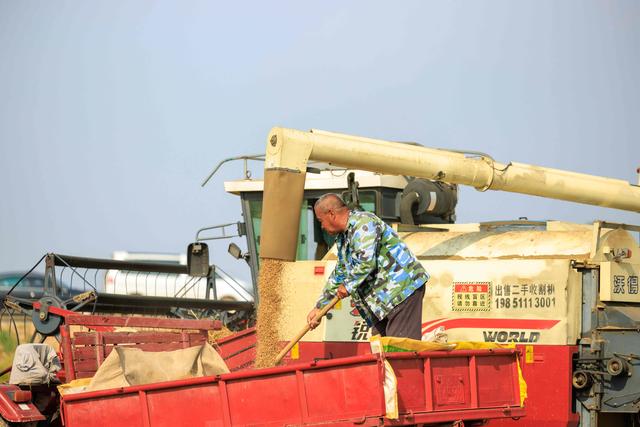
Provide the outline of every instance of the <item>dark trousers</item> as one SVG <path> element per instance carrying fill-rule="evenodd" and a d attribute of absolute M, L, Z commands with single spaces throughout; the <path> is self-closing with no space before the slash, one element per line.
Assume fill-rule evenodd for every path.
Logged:
<path fill-rule="evenodd" d="M 421 340 L 422 334 L 422 307 L 424 294 L 426 285 L 423 285 L 401 303 L 392 309 L 385 319 L 380 320 L 373 325 L 372 335 L 380 334 L 382 336 L 405 337 L 418 340 Z"/>

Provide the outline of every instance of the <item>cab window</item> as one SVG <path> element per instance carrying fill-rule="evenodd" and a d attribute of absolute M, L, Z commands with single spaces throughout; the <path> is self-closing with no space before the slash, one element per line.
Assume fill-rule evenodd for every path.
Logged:
<path fill-rule="evenodd" d="M 308 260 L 321 259 L 327 252 L 334 243 L 334 238 L 324 231 L 315 217 L 313 207 L 320 195 L 309 195 L 303 202 L 301 209 L 296 255 L 296 260 Z M 257 253 L 260 254 L 260 244 L 262 213 L 262 199 L 254 199 L 249 201 L 250 226 L 252 227 Z M 359 193 L 361 207 L 363 210 L 376 213 L 376 191 L 365 191 Z"/>

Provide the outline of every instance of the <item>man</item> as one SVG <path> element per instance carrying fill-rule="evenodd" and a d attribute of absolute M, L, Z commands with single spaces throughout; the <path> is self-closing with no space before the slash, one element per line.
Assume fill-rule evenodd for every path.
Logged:
<path fill-rule="evenodd" d="M 338 261 L 334 270 L 328 279 L 321 296 L 307 318 L 307 322 L 312 329 L 318 326 L 319 321 L 313 322 L 314 317 L 336 295 L 343 299 L 350 294 L 360 314 L 373 329 L 373 334 L 421 339 L 422 302 L 425 284 L 429 278 L 428 274 L 393 229 L 372 213 L 359 211 L 351 211 L 337 194 L 330 193 L 321 197 L 314 206 L 314 212 L 323 229 L 336 237 Z"/>

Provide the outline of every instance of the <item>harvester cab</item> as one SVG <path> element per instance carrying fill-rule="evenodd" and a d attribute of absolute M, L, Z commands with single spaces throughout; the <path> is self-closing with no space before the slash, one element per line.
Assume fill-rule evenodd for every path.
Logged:
<path fill-rule="evenodd" d="M 359 170 L 351 170 L 323 165 L 315 165 L 311 172 L 307 173 L 306 182 L 300 210 L 298 230 L 296 237 L 295 259 L 299 261 L 323 259 L 333 244 L 333 238 L 321 229 L 320 225 L 313 213 L 313 205 L 323 195 L 329 192 L 338 193 L 350 207 L 372 212 L 390 224 L 420 225 L 433 224 L 449 224 L 455 222 L 455 208 L 457 201 L 457 185 L 405 176 L 397 176 L 381 174 Z M 247 237 L 248 252 L 243 254 L 237 245 L 231 243 L 229 252 L 236 258 L 245 260 L 250 264 L 255 282 L 259 268 L 260 244 L 262 234 L 264 183 L 263 179 L 244 179 L 225 182 L 225 191 L 240 197 L 244 222 L 242 227 Z"/>

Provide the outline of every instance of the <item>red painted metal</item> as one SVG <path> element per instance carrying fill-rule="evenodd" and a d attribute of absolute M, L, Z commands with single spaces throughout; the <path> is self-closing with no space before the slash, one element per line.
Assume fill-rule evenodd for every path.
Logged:
<path fill-rule="evenodd" d="M 577 413 L 573 412 L 571 375 L 573 371 L 572 357 L 577 350 L 577 346 L 549 345 L 534 345 L 534 363 L 527 363 L 524 357 L 525 351 L 525 345 L 516 345 L 521 355 L 520 363 L 528 389 L 528 397 L 526 402 L 527 416 L 516 421 L 509 418 L 489 421 L 489 427 L 504 427 L 508 426 L 519 427 L 575 427 L 579 425 L 579 418 Z M 311 361 L 317 358 L 342 357 L 369 353 L 369 343 L 308 342 L 300 342 L 298 361 Z M 493 383 L 490 375 L 483 378 L 478 377 L 478 387 L 491 387 Z M 297 361 L 286 358 L 284 363 L 296 363 Z"/>
<path fill-rule="evenodd" d="M 73 363 L 73 352 L 71 338 L 71 334 L 69 326 L 64 324 L 60 326 L 61 345 L 60 346 L 63 356 L 61 360 L 64 373 L 65 381 L 69 382 L 75 380 L 76 376 L 75 369 Z"/>
<path fill-rule="evenodd" d="M 316 360 L 321 360 L 348 357 L 371 353 L 369 342 L 299 342 L 298 359 L 291 359 L 291 354 L 288 354 L 282 362 L 286 364 L 305 362 L 310 362 Z M 283 347 L 287 343 L 281 343 Z"/>
<path fill-rule="evenodd" d="M 5 420 L 14 423 L 24 423 L 44 420 L 45 418 L 38 410 L 32 402 L 18 402 L 14 401 L 14 395 L 22 392 L 17 385 L 0 384 L 0 413 Z"/>
<path fill-rule="evenodd" d="M 578 349 L 574 346 L 534 345 L 534 359 L 532 363 L 525 363 L 525 345 L 518 345 L 521 355 L 520 362 L 525 380 L 528 386 L 527 416 L 519 420 L 505 419 L 493 420 L 489 422 L 489 426 L 502 427 L 510 426 L 527 427 L 576 427 L 579 423 L 579 417 L 572 409 L 572 387 L 571 383 L 572 367 L 572 356 Z M 370 353 L 369 343 L 315 342 L 300 342 L 299 347 L 299 359 L 291 360 L 288 355 L 283 362 L 287 364 L 309 362 L 319 359 L 338 358 Z M 246 346 L 255 344 L 254 330 L 247 330 L 236 336 L 231 336 L 220 341 L 223 356 Z M 252 348 L 249 352 L 245 352 L 243 362 L 233 366 L 234 359 L 227 360 L 232 371 L 252 365 L 255 349 Z M 478 378 L 478 388 L 492 387 L 495 383 L 491 375 Z M 235 349 L 225 348 L 226 340 L 236 344 Z M 424 389 L 431 387 L 428 380 Z M 425 359 L 425 363 L 430 363 L 430 359 Z"/>
<path fill-rule="evenodd" d="M 404 353 L 386 355 L 397 374 L 400 418 L 393 421 L 384 418 L 383 363 L 379 355 L 363 354 L 369 352 L 369 343 L 300 343 L 300 360 L 286 360 L 291 365 L 261 370 L 241 370 L 252 365 L 255 355 L 256 332 L 251 329 L 217 341 L 220 351 L 234 372 L 222 376 L 199 378 L 87 393 L 67 395 L 62 400 L 62 416 L 66 426 L 121 426 L 217 425 L 224 426 L 247 425 L 373 425 L 407 425 L 524 416 L 524 411 L 520 406 L 517 382 L 516 354 L 513 350 Z M 68 380 L 92 375 L 115 345 L 132 345 L 150 350 L 167 350 L 197 345 L 207 339 L 207 330 L 219 327 L 219 322 L 199 322 L 169 319 L 133 318 L 65 314 L 61 328 L 63 360 Z M 170 328 L 179 332 L 108 332 L 115 326 Z M 95 332 L 76 332 L 72 337 L 70 324 L 91 327 Z"/>
<path fill-rule="evenodd" d="M 298 358 L 291 360 L 291 353 L 287 354 L 281 363 L 285 365 L 290 364 L 348 357 L 370 353 L 370 344 L 367 342 L 299 342 Z M 216 344 L 221 355 L 231 371 L 252 367 L 255 357 L 255 347 L 257 340 L 255 328 L 250 328 L 245 330 L 224 338 L 217 340 Z M 284 348 L 286 341 L 279 344 Z"/>
<path fill-rule="evenodd" d="M 76 332 L 72 339 L 72 361 L 76 378 L 85 378 L 93 376 L 101 364 L 117 345 L 132 346 L 147 351 L 170 351 L 204 344 L 207 339 L 206 333 L 199 332 L 191 333 L 183 331 L 179 332 L 172 332 L 145 331 L 141 332 Z M 69 359 L 67 351 L 65 358 Z"/>
<path fill-rule="evenodd" d="M 427 424 L 460 420 L 473 420 L 525 415 L 520 405 L 517 382 L 516 353 L 512 350 L 500 349 L 493 351 L 477 351 L 398 353 L 385 356 L 397 372 L 400 419 L 393 421 L 384 418 L 383 359 L 378 355 L 365 355 L 258 370 L 231 373 L 216 377 L 206 377 L 94 392 L 66 395 L 61 399 L 65 426 L 166 426 L 185 425 L 194 426 L 215 425 L 224 426 L 257 425 L 265 426 L 330 424 L 335 426 Z M 473 376 L 478 380 L 473 388 Z M 492 381 L 484 380 L 489 375 Z"/>
<path fill-rule="evenodd" d="M 255 360 L 257 337 L 255 332 L 255 328 L 251 328 L 215 341 L 220 354 L 223 358 L 231 372 L 252 367 Z"/>
<path fill-rule="evenodd" d="M 201 345 L 206 341 L 206 336 L 199 334 L 190 334 L 187 341 L 181 339 L 178 333 L 178 338 L 173 341 L 169 341 L 165 339 L 165 335 L 175 336 L 175 334 L 169 334 L 161 332 L 156 334 L 132 333 L 121 333 L 117 343 L 111 344 L 107 343 L 106 337 L 98 335 L 95 336 L 96 340 L 93 345 L 79 346 L 77 342 L 74 342 L 73 360 L 77 378 L 83 378 L 90 377 L 94 375 L 101 363 L 113 350 L 117 345 L 134 346 L 145 351 L 171 351 Z M 146 342 L 146 340 L 153 340 L 155 336 L 157 341 Z M 137 337 L 142 334 L 142 338 Z"/>
<path fill-rule="evenodd" d="M 205 330 L 220 330 L 223 324 L 218 320 L 201 320 L 179 319 L 167 319 L 161 318 L 139 317 L 113 316 L 87 315 L 78 314 L 73 311 L 74 315 L 65 315 L 65 323 L 68 325 L 76 325 L 89 327 L 98 326 L 125 327 L 140 327 L 170 329 Z"/>
<path fill-rule="evenodd" d="M 116 345 L 134 346 L 147 351 L 168 351 L 200 345 L 208 340 L 208 330 L 221 328 L 221 323 L 217 321 L 201 320 L 165 319 L 134 317 L 80 315 L 75 313 L 71 315 L 65 315 L 63 324 L 60 328 L 63 371 L 63 377 L 66 381 L 93 376 L 100 365 Z M 170 329 L 170 331 L 112 332 L 116 326 L 121 326 L 162 329 Z M 82 326 L 90 328 L 94 332 L 71 332 L 71 326 Z"/>
<path fill-rule="evenodd" d="M 438 327 L 442 326 L 447 329 L 464 328 L 497 328 L 520 329 L 525 329 L 546 330 L 550 329 L 560 322 L 560 319 L 525 319 L 503 318 L 447 318 L 429 322 L 423 323 L 423 333 L 432 331 Z"/>
<path fill-rule="evenodd" d="M 18 390 L 14 392 L 12 396 L 10 396 L 13 401 L 17 403 L 23 403 L 31 401 L 32 397 L 32 392 L 29 390 Z"/>
<path fill-rule="evenodd" d="M 533 363 L 528 363 L 524 360 L 525 346 L 516 346 L 521 352 L 520 363 L 528 390 L 528 397 L 526 401 L 527 416 L 515 423 L 509 419 L 489 421 L 488 427 L 505 427 L 509 426 L 528 427 L 577 427 L 579 423 L 579 415 L 573 411 L 572 364 L 573 354 L 578 351 L 577 346 L 569 346 L 535 345 L 533 353 Z"/>

